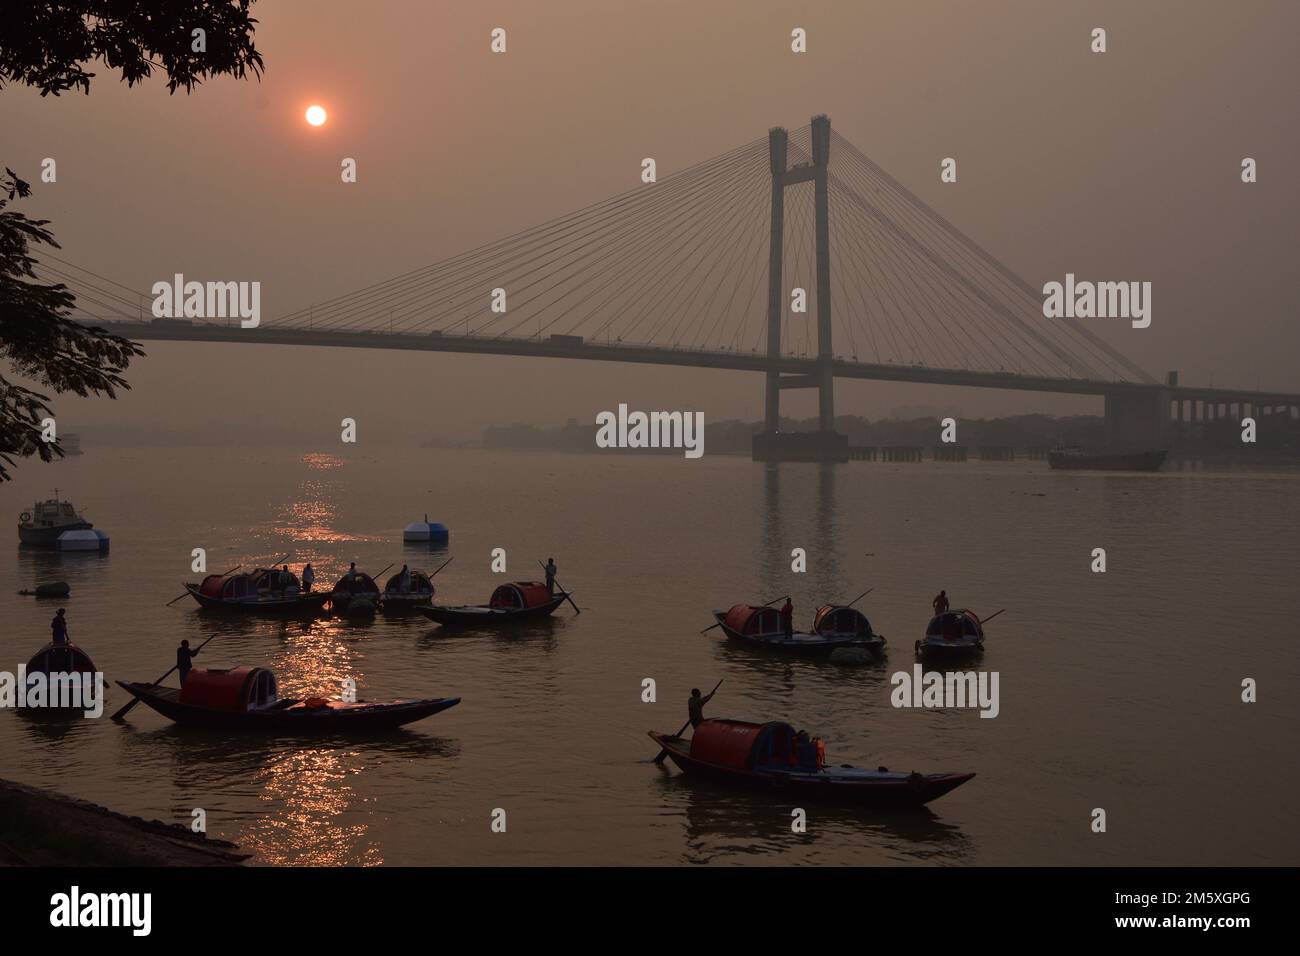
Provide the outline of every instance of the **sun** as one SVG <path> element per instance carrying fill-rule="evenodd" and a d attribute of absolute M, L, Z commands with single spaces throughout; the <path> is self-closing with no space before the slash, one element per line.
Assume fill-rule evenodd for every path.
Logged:
<path fill-rule="evenodd" d="M 318 105 L 312 105 L 306 110 L 305 117 L 309 124 L 317 127 L 321 126 L 326 122 L 327 114 L 324 108 Z"/>

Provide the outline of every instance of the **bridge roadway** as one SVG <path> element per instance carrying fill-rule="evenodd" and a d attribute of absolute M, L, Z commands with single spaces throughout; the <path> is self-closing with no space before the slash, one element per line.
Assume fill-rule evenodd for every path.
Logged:
<path fill-rule="evenodd" d="M 589 360 L 761 372 L 776 371 L 793 376 L 788 382 L 793 388 L 818 369 L 818 359 L 784 356 L 774 360 L 759 352 L 692 349 L 579 340 L 575 337 L 516 338 L 447 334 L 418 334 L 371 331 L 327 331 L 269 325 L 244 330 L 233 319 L 231 325 L 165 320 L 157 321 L 90 321 L 132 340 L 390 349 Z M 1176 399 L 1180 390 L 1157 384 L 1031 376 L 1005 372 L 988 372 L 861 362 L 849 359 L 835 359 L 832 374 L 841 378 L 1087 395 L 1154 394 L 1167 391 Z M 1208 389 L 1183 389 L 1205 401 L 1245 400 L 1287 404 L 1300 404 L 1300 395 L 1267 395 Z"/>

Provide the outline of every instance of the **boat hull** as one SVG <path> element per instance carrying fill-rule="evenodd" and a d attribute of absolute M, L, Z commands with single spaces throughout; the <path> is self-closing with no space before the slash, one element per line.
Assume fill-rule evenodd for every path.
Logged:
<path fill-rule="evenodd" d="M 675 765 L 687 775 L 724 785 L 776 795 L 784 802 L 789 800 L 825 802 L 839 805 L 885 807 L 918 807 L 937 799 L 973 778 L 974 773 L 942 773 L 925 775 L 883 771 L 867 771 L 849 767 L 826 768 L 818 771 L 746 770 L 726 767 L 690 757 L 689 741 L 652 731 L 648 734 L 668 755 Z"/>
<path fill-rule="evenodd" d="M 855 636 L 794 632 L 789 640 L 782 635 L 748 635 L 726 626 L 726 611 L 715 610 L 713 614 L 720 628 L 729 639 L 743 645 L 763 650 L 806 656 L 827 656 L 839 649 L 849 648 L 862 650 L 877 657 L 883 655 L 884 641 L 881 637 L 865 638 Z"/>
<path fill-rule="evenodd" d="M 330 597 L 329 592 L 299 594 L 291 598 L 257 598 L 226 600 L 203 595 L 198 585 L 189 582 L 185 588 L 203 610 L 217 613 L 283 616 L 311 616 L 323 613 L 323 607 Z"/>
<path fill-rule="evenodd" d="M 420 608 L 431 605 L 433 595 L 430 591 L 426 593 L 416 594 L 385 593 L 380 604 L 380 611 L 387 615 L 408 615 L 418 613 Z"/>
<path fill-rule="evenodd" d="M 461 698 L 448 698 L 348 704 L 330 701 L 328 706 L 315 708 L 292 706 L 243 711 L 226 711 L 192 706 L 179 702 L 179 689 L 159 687 L 136 682 L 118 681 L 119 686 L 158 713 L 181 725 L 252 733 L 294 736 L 320 734 L 372 733 L 390 730 L 431 716 L 458 704 Z"/>
<path fill-rule="evenodd" d="M 1048 458 L 1049 466 L 1054 470 L 1131 471 L 1154 472 L 1160 470 L 1167 454 L 1167 451 L 1146 451 L 1144 452 L 1104 454 L 1067 454 L 1059 452 L 1050 452 Z"/>
<path fill-rule="evenodd" d="M 956 661 L 967 660 L 983 654 L 984 650 L 983 641 L 951 641 L 923 639 L 917 641 L 915 647 L 917 658 L 928 661 Z"/>
<path fill-rule="evenodd" d="M 53 527 L 33 527 L 20 524 L 18 527 L 20 543 L 28 547 L 51 548 L 57 548 L 60 535 L 67 531 L 82 530 L 93 530 L 93 526 L 90 522 L 81 521 Z"/>
<path fill-rule="evenodd" d="M 443 626 L 495 626 L 541 619 L 548 617 L 563 603 L 568 595 L 558 592 L 548 603 L 529 608 L 493 608 L 487 605 L 467 606 L 451 606 L 431 605 L 421 606 L 416 609 L 425 616 Z"/>

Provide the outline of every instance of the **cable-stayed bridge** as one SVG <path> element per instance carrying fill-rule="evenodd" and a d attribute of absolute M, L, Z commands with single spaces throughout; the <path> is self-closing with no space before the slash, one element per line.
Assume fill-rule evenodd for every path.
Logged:
<path fill-rule="evenodd" d="M 834 378 L 852 378 L 1105 396 L 1108 430 L 1115 445 L 1163 447 L 1171 423 L 1227 416 L 1235 403 L 1240 414 L 1295 413 L 1300 395 L 1192 388 L 1154 379 L 1076 319 L 1045 319 L 1040 294 L 937 214 L 819 118 L 792 134 L 782 129 L 698 165 L 454 257 L 244 328 L 232 309 L 195 318 L 153 320 L 148 296 L 49 255 L 39 268 L 43 279 L 64 282 L 78 297 L 78 316 L 134 339 L 377 348 L 528 356 L 757 371 L 765 374 L 765 433 L 755 441 L 756 457 L 843 459 L 848 446 L 834 431 Z M 789 387 L 818 389 L 820 432 L 797 436 L 779 434 L 780 394 Z"/>

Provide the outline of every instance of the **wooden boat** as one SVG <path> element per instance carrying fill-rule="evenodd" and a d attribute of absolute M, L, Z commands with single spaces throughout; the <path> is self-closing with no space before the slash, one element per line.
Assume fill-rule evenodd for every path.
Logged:
<path fill-rule="evenodd" d="M 83 688 L 94 683 L 97 670 L 94 663 L 85 651 L 71 642 L 61 644 L 52 642 L 44 646 L 27 662 L 25 670 L 27 676 L 38 673 L 46 676 L 79 673 Z M 61 707 L 24 707 L 24 712 L 28 714 L 42 714 L 61 717 L 82 714 L 87 708 L 83 706 Z"/>
<path fill-rule="evenodd" d="M 829 639 L 834 640 L 857 638 L 867 642 L 864 649 L 878 659 L 884 655 L 886 640 L 884 636 L 873 631 L 870 623 L 864 613 L 852 607 L 835 605 L 824 605 L 817 610 L 814 619 L 812 632 Z"/>
<path fill-rule="evenodd" d="M 92 530 L 94 526 L 82 517 L 75 509 L 71 502 L 59 499 L 57 489 L 54 498 L 35 502 L 32 511 L 21 514 L 18 529 L 21 544 L 30 547 L 57 548 L 59 538 L 65 531 Z"/>
<path fill-rule="evenodd" d="M 443 626 L 492 626 L 509 622 L 520 622 L 547 617 L 569 597 L 571 592 L 557 591 L 552 595 L 543 582 L 515 582 L 498 586 L 494 591 L 488 605 L 458 606 L 429 605 L 418 607 L 418 611 Z"/>
<path fill-rule="evenodd" d="M 386 582 L 382 596 L 381 608 L 385 614 L 397 614 L 410 613 L 420 606 L 431 604 L 436 589 L 428 575 L 422 572 L 411 570 L 406 591 L 402 589 L 401 572 L 395 574 Z"/>
<path fill-rule="evenodd" d="M 1132 452 L 1090 453 L 1076 447 L 1068 447 L 1049 451 L 1048 460 L 1050 468 L 1056 470 L 1142 471 L 1147 472 L 1159 471 L 1167 454 L 1165 450 L 1156 450 Z"/>
<path fill-rule="evenodd" d="M 330 596 L 327 592 L 313 593 L 301 591 L 297 577 L 291 573 L 275 569 L 258 569 L 253 572 L 227 575 L 209 575 L 200 583 L 185 583 L 186 590 L 204 610 L 226 612 L 289 615 L 310 615 L 320 613 Z"/>
<path fill-rule="evenodd" d="M 772 607 L 755 607 L 739 603 L 726 611 L 715 609 L 713 615 L 727 637 L 738 642 L 761 649 L 808 655 L 828 655 L 837 649 L 856 648 L 870 653 L 877 642 L 854 633 L 807 633 L 794 631 L 788 638 L 784 631 L 779 610 Z"/>
<path fill-rule="evenodd" d="M 297 735 L 382 731 L 420 720 L 459 704 L 461 698 L 411 699 L 348 702 L 321 698 L 279 699 L 273 672 L 258 667 L 239 667 L 231 669 L 192 670 L 181 689 L 136 682 L 118 681 L 119 686 L 162 715 L 181 724 L 258 733 Z"/>
<path fill-rule="evenodd" d="M 927 628 L 925 637 L 915 643 L 917 657 L 930 660 L 949 660 L 966 658 L 982 654 L 984 649 L 984 631 L 978 616 L 970 610 L 959 609 L 947 611 L 932 618 Z"/>
<path fill-rule="evenodd" d="M 824 766 L 818 741 L 810 741 L 812 746 L 800 748 L 793 726 L 782 722 L 753 723 L 727 719 L 703 720 L 689 740 L 652 731 L 648 734 L 685 774 L 725 784 L 778 794 L 782 802 L 796 807 L 803 800 L 817 800 L 851 805 L 918 806 L 934 800 L 970 780 L 974 773 L 919 773 L 860 769 L 848 765 Z"/>
<path fill-rule="evenodd" d="M 352 616 L 370 616 L 374 614 L 381 600 L 379 588 L 371 576 L 363 572 L 355 571 L 344 575 L 335 585 L 330 595 L 331 609 L 336 613 Z"/>

